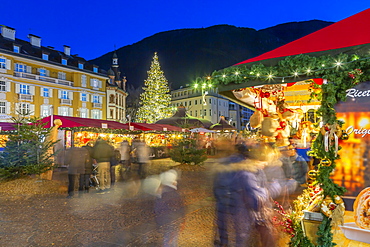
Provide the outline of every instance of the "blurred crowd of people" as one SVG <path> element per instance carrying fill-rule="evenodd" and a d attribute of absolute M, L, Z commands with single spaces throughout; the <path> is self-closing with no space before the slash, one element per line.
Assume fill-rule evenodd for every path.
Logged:
<path fill-rule="evenodd" d="M 211 168 L 214 195 L 216 200 L 216 218 L 217 232 L 215 246 L 267 246 L 272 247 L 277 245 L 277 233 L 272 223 L 274 203 L 275 200 L 282 204 L 288 202 L 289 195 L 298 191 L 303 190 L 307 182 L 307 175 L 310 163 L 310 157 L 306 155 L 300 155 L 300 153 L 306 154 L 309 148 L 303 148 L 299 151 L 292 138 L 288 146 L 276 147 L 271 144 L 252 141 L 240 141 L 236 143 L 228 139 L 219 139 L 214 142 L 217 150 L 218 160 Z M 235 245 L 230 243 L 229 236 L 235 236 Z"/>
<path fill-rule="evenodd" d="M 131 169 L 131 164 L 136 163 L 138 167 L 137 171 L 137 176 L 141 178 L 145 178 L 145 166 L 148 164 L 150 156 L 150 149 L 146 144 L 146 143 L 138 138 L 135 138 L 130 145 L 127 140 L 122 141 L 116 149 L 106 141 L 102 139 L 98 139 L 95 143 L 90 142 L 86 145 L 81 147 L 73 147 L 66 150 L 65 154 L 64 163 L 68 168 L 68 179 L 69 183 L 68 188 L 68 198 L 72 198 L 74 195 L 76 190 L 78 190 L 80 196 L 84 193 L 88 193 L 91 186 L 95 186 L 99 192 L 106 192 L 114 185 L 116 181 L 127 179 L 128 173 Z M 93 181 L 94 172 L 96 172 L 96 179 Z M 74 187 L 78 184 L 78 189 Z"/>
<path fill-rule="evenodd" d="M 309 148 L 298 147 L 291 137 L 289 145 L 279 147 L 266 143 L 261 143 L 245 139 L 234 139 L 221 137 L 216 139 L 206 138 L 199 148 L 207 148 L 209 154 L 216 158 L 212 165 L 208 166 L 215 200 L 217 233 L 215 237 L 215 245 L 220 247 L 227 246 L 277 246 L 277 233 L 272 224 L 272 214 L 275 200 L 283 205 L 292 193 L 301 193 L 307 182 L 307 175 L 311 160 L 306 154 Z M 140 186 L 142 191 L 153 198 L 153 209 L 158 227 L 163 236 L 163 246 L 177 246 L 178 234 L 183 225 L 182 221 L 184 214 L 183 200 L 177 190 L 179 175 L 179 171 L 172 169 L 157 175 L 145 176 L 145 166 L 149 163 L 150 153 L 150 148 L 142 141 L 135 139 L 130 146 L 129 141 L 123 141 L 116 149 L 103 139 L 98 139 L 93 145 L 89 144 L 80 148 L 74 147 L 67 150 L 64 163 L 68 166 L 68 176 L 69 180 L 68 197 L 73 197 L 76 189 L 80 194 L 89 192 L 91 175 L 96 167 L 100 191 L 107 191 L 119 180 L 124 178 L 125 171 L 131 169 L 131 164 L 136 163 L 136 177 L 141 179 Z M 77 183 L 79 188 L 74 188 Z"/>

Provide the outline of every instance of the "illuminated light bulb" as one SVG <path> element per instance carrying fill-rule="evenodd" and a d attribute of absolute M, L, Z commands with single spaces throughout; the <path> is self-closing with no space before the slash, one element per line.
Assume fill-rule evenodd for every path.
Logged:
<path fill-rule="evenodd" d="M 221 76 L 224 78 L 227 76 L 225 74 Z"/>
<path fill-rule="evenodd" d="M 259 77 L 260 75 L 258 72 L 256 76 Z"/>
<path fill-rule="evenodd" d="M 282 78 L 282 82 L 284 83 L 285 82 L 285 78 Z"/>
<path fill-rule="evenodd" d="M 307 73 L 310 73 L 311 71 L 311 69 L 309 69 L 308 68 Z"/>
<path fill-rule="evenodd" d="M 294 72 L 294 76 L 298 76 L 298 72 Z"/>
<path fill-rule="evenodd" d="M 269 79 L 272 79 L 273 77 L 272 73 L 271 75 L 270 73 L 268 76 Z"/>
<path fill-rule="evenodd" d="M 235 75 L 238 75 L 239 73 L 240 72 L 235 72 Z"/>
<path fill-rule="evenodd" d="M 325 67 L 325 64 L 320 65 L 323 67 Z"/>
<path fill-rule="evenodd" d="M 209 80 L 212 78 L 209 76 L 206 78 Z"/>

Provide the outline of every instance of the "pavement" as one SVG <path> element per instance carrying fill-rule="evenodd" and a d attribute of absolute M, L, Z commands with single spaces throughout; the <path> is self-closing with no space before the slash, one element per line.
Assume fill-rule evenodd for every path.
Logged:
<path fill-rule="evenodd" d="M 18 196 L 14 197 L 0 196 L 0 247 L 35 247 L 52 246 L 75 247 L 111 247 L 126 246 L 130 247 L 143 246 L 162 246 L 162 236 L 155 222 L 152 207 L 153 198 L 144 193 L 141 189 L 141 180 L 134 177 L 133 179 L 117 182 L 109 192 L 99 193 L 92 187 L 89 193 L 77 194 L 68 200 L 66 191 L 60 194 L 52 194 L 33 196 Z M 210 247 L 214 245 L 216 231 L 215 220 L 215 201 L 212 195 L 211 180 L 207 166 L 215 161 L 209 158 L 203 168 L 185 169 L 169 159 L 153 160 L 147 171 L 149 175 L 158 174 L 172 167 L 180 171 L 180 178 L 178 182 L 178 190 L 184 202 L 185 217 L 176 220 L 184 222 L 182 229 L 179 233 L 178 246 L 185 247 Z M 67 186 L 68 182 L 66 168 L 54 171 L 53 180 L 59 180 Z M 277 246 L 286 246 L 287 239 L 282 239 Z M 233 244 L 233 236 L 231 235 L 230 240 Z M 132 172 L 135 173 L 135 166 L 133 166 Z"/>
<path fill-rule="evenodd" d="M 68 199 L 66 193 L 37 196 L 5 197 L 0 197 L 0 246 L 9 247 L 25 246 L 29 247 L 54 246 L 76 246 L 101 247 L 132 246 L 161 246 L 162 239 L 154 220 L 154 214 L 152 208 L 152 199 L 140 190 L 140 180 L 134 179 L 123 182 L 118 182 L 109 192 L 101 194 L 96 192 L 93 188 L 88 193 Z M 214 222 L 215 216 L 214 201 L 212 196 L 210 183 L 206 169 L 195 169 L 194 171 L 188 170 L 181 172 L 181 177 L 178 183 L 178 190 L 184 200 L 186 215 L 183 219 L 177 219 L 184 221 L 184 226 L 179 235 L 178 246 L 214 246 L 215 227 Z M 151 168 L 158 171 L 162 171 L 174 165 L 168 159 L 154 161 Z M 66 170 L 54 171 L 53 179 L 67 182 Z"/>

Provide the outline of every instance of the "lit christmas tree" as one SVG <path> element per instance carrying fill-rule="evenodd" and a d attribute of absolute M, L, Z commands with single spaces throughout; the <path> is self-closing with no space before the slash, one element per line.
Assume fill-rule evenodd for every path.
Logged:
<path fill-rule="evenodd" d="M 155 53 L 152 61 L 147 80 L 145 80 L 143 89 L 144 91 L 140 96 L 140 107 L 137 113 L 137 121 L 142 122 L 153 123 L 161 119 L 170 117 L 172 112 L 170 107 L 171 101 L 171 95 L 168 93 L 170 92 L 167 80 L 164 75 L 164 73 L 161 69 L 158 59 L 157 53 Z"/>

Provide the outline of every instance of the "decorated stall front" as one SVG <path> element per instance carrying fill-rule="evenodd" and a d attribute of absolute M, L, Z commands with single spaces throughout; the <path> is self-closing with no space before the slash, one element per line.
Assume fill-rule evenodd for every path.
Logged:
<path fill-rule="evenodd" d="M 308 155 L 318 162 L 308 173 L 310 183 L 294 203 L 292 211 L 287 214 L 281 207 L 284 229 L 290 236 L 290 246 L 333 246 L 333 228 L 342 223 L 345 209 L 343 198 L 346 192 L 355 195 L 362 190 L 354 204 L 353 235 L 366 237 L 357 240 L 365 242 L 370 239 L 369 194 L 365 187 L 370 186 L 365 174 L 368 164 L 368 147 L 367 134 L 369 109 L 366 97 L 370 95 L 366 86 L 370 78 L 370 32 L 366 31 L 370 25 L 370 8 L 357 14 L 274 50 L 222 70 L 216 71 L 207 79 L 218 85 L 220 93 L 231 100 L 255 110 L 255 114 L 251 117 L 251 126 L 260 130 L 261 140 L 279 146 L 289 145 L 289 137 L 295 136 L 298 148 L 310 148 Z M 364 103 L 361 108 L 353 102 L 360 100 Z"/>
<path fill-rule="evenodd" d="M 58 144 L 59 148 L 68 148 L 74 146 L 80 147 L 95 142 L 99 137 L 109 141 L 114 147 L 118 147 L 119 144 L 126 139 L 130 144 L 134 138 L 137 137 L 145 141 L 148 146 L 152 147 L 153 153 L 153 158 L 165 157 L 165 150 L 177 139 L 182 138 L 183 134 L 185 130 L 179 127 L 162 124 L 130 123 L 125 124 L 113 121 L 106 120 L 82 118 L 65 116 L 52 115 L 41 120 L 47 125 L 44 127 L 52 127 L 55 120 L 59 119 L 61 123 L 58 134 L 58 139 L 61 140 Z"/>

